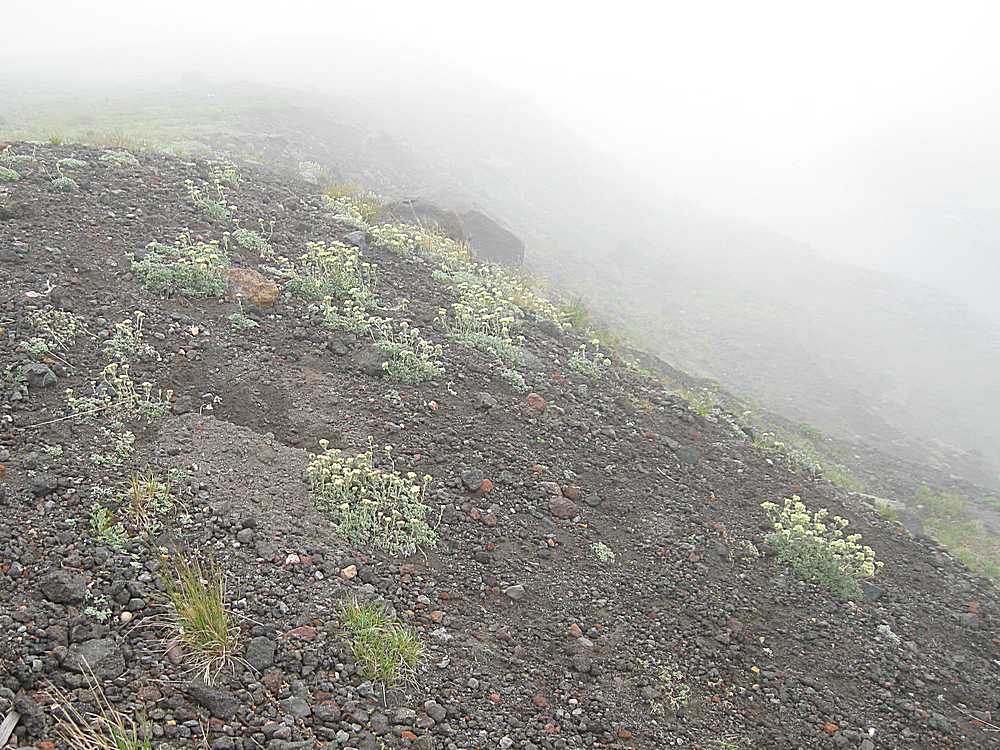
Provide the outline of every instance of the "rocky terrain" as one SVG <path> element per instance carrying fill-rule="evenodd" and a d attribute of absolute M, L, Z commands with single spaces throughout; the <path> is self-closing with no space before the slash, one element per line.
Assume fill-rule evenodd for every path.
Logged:
<path fill-rule="evenodd" d="M 64 747 L 66 706 L 100 714 L 100 694 L 149 747 L 381 749 L 758 748 L 1000 748 L 1000 653 L 998 592 L 925 537 L 916 537 L 823 479 L 800 475 L 762 452 L 726 414 L 699 416 L 655 378 L 618 357 L 578 359 L 591 345 L 531 296 L 517 299 L 517 373 L 453 334 L 446 321 L 474 272 L 434 253 L 398 252 L 379 227 L 358 228 L 312 186 L 262 168 L 69 146 L 12 143 L 3 162 L 10 173 L 0 187 L 0 512 L 0 735 L 0 747 Z M 431 476 L 423 497 L 433 538 L 410 554 L 348 539 L 309 478 L 326 446 L 361 452 L 387 445 L 398 471 Z M 374 336 L 331 324 L 328 306 L 302 294 L 303 278 L 288 270 L 312 242 L 344 243 L 378 276 L 376 314 L 421 331 L 440 367 L 420 383 L 398 382 Z M 760 503 L 792 497 L 845 518 L 884 565 L 851 596 L 839 596 L 794 571 L 767 539 L 773 527 Z M 171 560 L 208 560 L 223 571 L 235 653 L 206 681 L 171 632 Z M 343 612 L 346 601 L 378 605 L 418 636 L 423 651 L 407 680 L 374 680 L 359 659 Z M 225 286 L 203 296 L 155 288 L 147 263 L 180 235 L 208 269 L 207 247 L 226 255 Z M 162 480 L 161 502 L 137 514 L 129 487 L 151 477 Z M 239 227 L 256 229 L 267 247 L 235 240 Z M 209 195 L 215 183 L 226 185 L 221 214 Z"/>

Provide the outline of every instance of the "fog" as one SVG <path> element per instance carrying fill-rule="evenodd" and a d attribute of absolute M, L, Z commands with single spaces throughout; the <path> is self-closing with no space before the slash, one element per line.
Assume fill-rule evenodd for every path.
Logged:
<path fill-rule="evenodd" d="M 449 175 L 449 186 L 473 192 L 525 236 L 537 267 L 556 272 L 572 246 L 595 271 L 564 280 L 583 284 L 589 295 L 628 298 L 633 292 L 626 278 L 603 290 L 595 281 L 617 247 L 628 246 L 641 278 L 643 263 L 656 265 L 665 281 L 645 293 L 647 305 L 615 316 L 633 326 L 651 310 L 666 314 L 691 338 L 734 336 L 733 361 L 666 338 L 641 342 L 689 367 L 771 400 L 797 377 L 780 356 L 748 375 L 733 364 L 742 347 L 767 348 L 766 336 L 781 336 L 785 355 L 811 359 L 830 402 L 869 398 L 878 420 L 1000 459 L 1000 429 L 972 424 L 1000 411 L 994 376 L 1000 316 L 1000 50 L 994 40 L 1000 13 L 993 3 L 619 3 L 592 8 L 569 4 L 380 3 L 376 4 L 132 2 L 38 4 L 20 1 L 4 3 L 5 42 L 0 50 L 0 92 L 100 91 L 107 96 L 127 87 L 171 86 L 192 70 L 211 81 L 268 82 L 330 98 L 337 121 L 367 119 Z M 802 303 L 830 336 L 853 339 L 843 350 L 823 351 L 811 328 L 793 331 Z M 888 274 L 860 276 L 810 261 L 816 255 Z M 771 276 L 796 287 L 796 295 L 763 299 L 764 283 Z M 870 429 L 868 413 L 863 423 L 830 416 L 824 426 L 861 434 Z M 816 417 L 798 401 L 789 407 L 796 417 Z M 722 319 L 699 327 L 686 318 L 713 316 Z M 866 304 L 885 312 L 885 322 L 870 319 Z M 886 341 L 900 343 L 898 357 L 885 352 Z M 489 155 L 490 165 L 464 166 Z M 962 344 L 950 346 L 953 327 Z M 263 105 L 273 94 L 260 88 Z M 753 318 L 766 305 L 769 317 Z"/>
<path fill-rule="evenodd" d="M 1000 55 L 994 34 L 1000 14 L 994 3 L 720 3 L 616 4 L 613 10 L 513 2 L 499 7 L 465 3 L 281 4 L 162 2 L 61 3 L 57 8 L 19 1 L 5 4 L 5 51 L 5 68 L 20 62 L 36 70 L 64 65 L 80 74 L 164 65 L 322 85 L 324 62 L 355 56 L 401 60 L 422 54 L 466 69 L 497 85 L 523 93 L 558 120 L 673 195 L 688 198 L 712 210 L 753 221 L 807 243 L 826 254 L 907 275 L 942 287 L 1000 318 L 993 291 L 1000 281 Z"/>

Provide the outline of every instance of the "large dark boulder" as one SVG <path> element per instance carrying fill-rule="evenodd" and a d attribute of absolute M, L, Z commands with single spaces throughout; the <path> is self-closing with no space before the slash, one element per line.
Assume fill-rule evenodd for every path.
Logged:
<path fill-rule="evenodd" d="M 525 249 L 523 241 L 512 232 L 486 213 L 478 209 L 456 210 L 445 208 L 421 198 L 410 198 L 390 203 L 383 207 L 380 218 L 384 221 L 391 221 L 434 229 L 455 240 L 468 242 L 476 259 L 480 261 L 518 268 L 523 264 Z"/>
<path fill-rule="evenodd" d="M 518 268 L 524 263 L 525 246 L 522 240 L 498 222 L 480 210 L 469 210 L 460 215 L 466 238 L 473 250 L 473 254 L 478 260 Z"/>

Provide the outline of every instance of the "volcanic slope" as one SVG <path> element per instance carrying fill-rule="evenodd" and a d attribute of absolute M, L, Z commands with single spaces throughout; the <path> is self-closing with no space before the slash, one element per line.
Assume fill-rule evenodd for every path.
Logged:
<path fill-rule="evenodd" d="M 369 197 L 320 196 L 315 187 L 253 166 L 15 142 L 0 159 L 0 289 L 2 434 L 0 440 L 0 719 L 17 714 L 11 746 L 63 747 L 66 705 L 97 713 L 117 719 L 159 748 L 665 748 L 1000 748 L 1000 669 L 997 591 L 927 539 L 916 538 L 823 480 L 803 477 L 759 451 L 725 413 L 701 417 L 640 369 L 599 352 L 513 275 L 470 263 L 460 245 L 428 233 L 377 224 Z M 852 594 L 838 596 L 780 561 L 764 502 L 793 497 L 847 520 L 884 565 Z M 224 654 L 209 663 L 177 622 L 177 584 L 186 560 L 195 580 L 222 582 Z M 375 673 L 349 613 L 355 602 L 422 647 L 419 659 L 392 650 L 388 672 Z M 361 453 L 352 465 L 383 494 L 368 496 L 364 480 L 340 496 L 333 466 Z M 379 528 L 367 535 L 360 506 L 366 496 Z"/>

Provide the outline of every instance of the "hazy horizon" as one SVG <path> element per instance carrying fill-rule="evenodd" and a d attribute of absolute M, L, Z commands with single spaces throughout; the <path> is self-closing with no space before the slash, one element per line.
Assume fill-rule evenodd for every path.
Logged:
<path fill-rule="evenodd" d="M 1000 53 L 990 39 L 998 14 L 989 3 L 934 4 L 842 4 L 828 11 L 793 3 L 668 5 L 656 10 L 626 4 L 605 15 L 514 2 L 496 13 L 455 3 L 380 4 L 377 11 L 343 7 L 318 12 L 307 3 L 285 3 L 279 16 L 243 6 L 167 2 L 68 4 L 54 14 L 18 0 L 5 6 L 5 18 L 18 33 L 5 40 L 4 69 L 39 76 L 46 72 L 78 79 L 200 70 L 210 77 L 234 77 L 322 87 L 327 78 L 376 66 L 449 65 L 522 97 L 665 194 L 692 202 L 713 213 L 747 221 L 807 244 L 826 256 L 902 275 L 959 296 L 998 322 L 1000 313 L 992 294 L 1000 282 Z"/>

